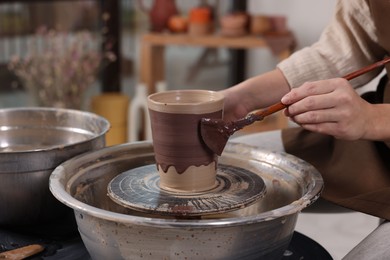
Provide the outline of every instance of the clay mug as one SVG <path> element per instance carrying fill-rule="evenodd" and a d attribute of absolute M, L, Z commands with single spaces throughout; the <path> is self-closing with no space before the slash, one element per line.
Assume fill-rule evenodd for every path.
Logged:
<path fill-rule="evenodd" d="M 200 134 L 200 120 L 203 118 L 211 118 L 222 119 L 224 98 L 222 94 L 218 92 L 205 90 L 172 90 L 148 95 L 148 105 L 151 123 L 153 144 L 156 162 L 160 177 L 160 188 L 171 191 L 189 193 L 206 191 L 216 187 L 217 155 L 212 152 L 204 143 Z"/>

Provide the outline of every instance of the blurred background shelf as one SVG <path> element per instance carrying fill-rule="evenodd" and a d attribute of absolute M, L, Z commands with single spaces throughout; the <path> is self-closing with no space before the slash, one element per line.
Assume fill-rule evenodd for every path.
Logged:
<path fill-rule="evenodd" d="M 266 48 L 274 51 L 276 59 L 281 60 L 289 56 L 292 52 L 294 48 L 295 42 L 294 36 L 291 33 L 287 34 L 275 34 L 264 37 L 250 35 L 239 37 L 228 37 L 217 34 L 198 36 L 192 36 L 188 34 L 151 33 L 147 33 L 141 36 L 140 78 L 142 82 L 146 84 L 148 88 L 148 92 L 152 93 L 156 91 L 155 87 L 158 81 L 165 81 L 165 47 L 173 46 L 190 47 L 216 48 L 239 49 L 244 50 L 258 48 Z M 275 47 L 279 48 L 276 51 Z"/>

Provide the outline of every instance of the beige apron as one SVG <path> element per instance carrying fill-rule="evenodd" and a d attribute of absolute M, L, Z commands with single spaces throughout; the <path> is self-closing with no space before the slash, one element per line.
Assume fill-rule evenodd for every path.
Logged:
<path fill-rule="evenodd" d="M 290 128 L 282 131 L 282 135 L 283 141 L 286 151 L 303 159 L 310 163 L 318 169 L 323 176 L 325 185 L 322 195 L 323 198 L 342 206 L 382 218 L 390 220 L 390 143 L 365 141 L 361 140 L 357 141 L 348 141 L 338 140 L 333 137 L 310 132 L 300 128 Z M 390 1 L 386 0 L 374 0 L 368 1 L 378 30 L 379 44 L 390 53 Z M 370 96 L 370 102 L 390 103 L 390 85 L 386 76 L 381 81 L 375 94 Z M 387 66 L 387 71 L 390 72 L 390 66 Z"/>

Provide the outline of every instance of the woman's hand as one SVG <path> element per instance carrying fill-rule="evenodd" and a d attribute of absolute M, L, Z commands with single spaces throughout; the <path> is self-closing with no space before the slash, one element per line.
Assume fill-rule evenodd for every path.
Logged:
<path fill-rule="evenodd" d="M 240 96 L 229 89 L 226 89 L 221 91 L 225 98 L 224 103 L 224 113 L 223 120 L 227 122 L 234 121 L 241 118 L 245 117 L 250 111 L 248 107 L 246 106 L 247 102 L 240 102 Z"/>
<path fill-rule="evenodd" d="M 293 89 L 280 100 L 289 107 L 285 111 L 285 115 L 289 117 L 295 122 L 308 130 L 330 135 L 340 139 L 353 140 L 365 138 L 370 127 L 370 121 L 373 110 L 373 105 L 367 102 L 358 95 L 347 80 L 339 78 L 306 83 L 297 88 Z"/>
<path fill-rule="evenodd" d="M 276 69 L 248 79 L 234 86 L 221 91 L 225 97 L 224 108 L 224 121 L 233 121 L 244 117 L 249 113 L 255 110 L 263 108 L 273 104 L 279 102 L 281 97 L 291 90 L 283 74 L 279 69 Z"/>

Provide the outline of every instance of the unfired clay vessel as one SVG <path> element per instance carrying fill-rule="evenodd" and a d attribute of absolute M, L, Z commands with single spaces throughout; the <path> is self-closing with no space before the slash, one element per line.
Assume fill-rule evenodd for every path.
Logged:
<path fill-rule="evenodd" d="M 199 124 L 202 117 L 222 119 L 223 109 L 223 95 L 217 92 L 204 90 L 176 90 L 152 94 L 148 98 L 148 102 L 152 131 L 152 136 L 157 167 L 160 175 L 160 188 L 178 192 L 197 192 L 212 189 L 216 184 L 217 155 L 212 152 L 204 143 L 199 132 Z"/>

